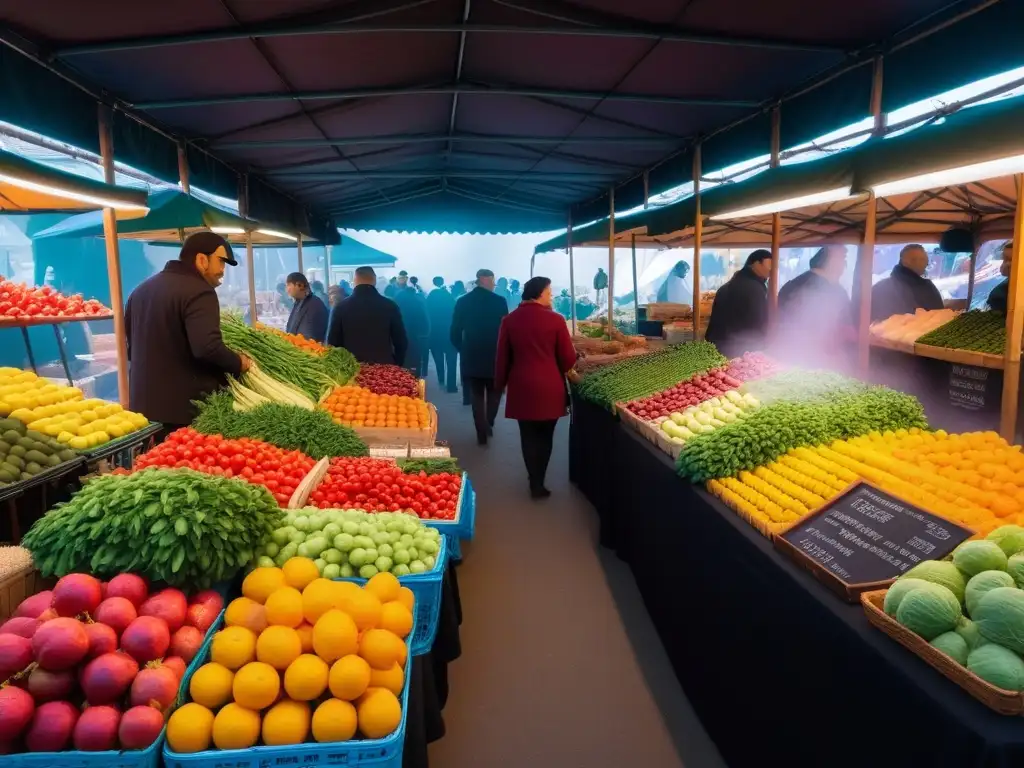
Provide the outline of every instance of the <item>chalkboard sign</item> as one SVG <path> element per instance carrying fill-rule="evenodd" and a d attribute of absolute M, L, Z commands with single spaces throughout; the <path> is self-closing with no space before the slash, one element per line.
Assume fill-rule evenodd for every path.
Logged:
<path fill-rule="evenodd" d="M 998 411 L 1001 405 L 1001 372 L 982 367 L 955 364 L 951 364 L 949 369 L 948 386 L 948 398 L 951 406 L 969 411 Z"/>
<path fill-rule="evenodd" d="M 856 602 L 861 592 L 882 588 L 921 561 L 942 559 L 958 545 L 972 536 L 974 532 L 922 510 L 903 500 L 858 480 L 837 497 L 803 518 L 774 538 L 776 547 L 810 570 L 816 577 L 849 602 Z"/>

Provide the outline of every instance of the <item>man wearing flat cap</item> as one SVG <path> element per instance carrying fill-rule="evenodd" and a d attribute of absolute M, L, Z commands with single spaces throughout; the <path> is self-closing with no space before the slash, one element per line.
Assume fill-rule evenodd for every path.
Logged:
<path fill-rule="evenodd" d="M 226 374 L 239 375 L 250 368 L 250 360 L 226 347 L 221 336 L 219 302 L 215 289 L 223 279 L 226 265 L 237 266 L 230 244 L 221 236 L 209 231 L 192 233 L 183 243 L 178 259 L 167 262 L 163 270 L 140 284 L 131 294 L 126 305 L 125 320 L 129 363 L 130 409 L 166 426 L 168 432 L 191 423 L 197 412 L 193 402 L 226 384 Z"/>

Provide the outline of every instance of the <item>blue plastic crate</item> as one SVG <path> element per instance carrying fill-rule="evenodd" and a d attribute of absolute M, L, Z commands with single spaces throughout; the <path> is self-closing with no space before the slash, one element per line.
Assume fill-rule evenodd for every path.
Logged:
<path fill-rule="evenodd" d="M 451 557 L 457 560 L 462 558 L 460 540 L 473 540 L 475 533 L 476 507 L 476 495 L 467 472 L 463 472 L 459 498 L 457 506 L 455 520 L 439 520 L 423 519 L 423 523 L 444 533 L 449 545 L 449 552 Z"/>
<path fill-rule="evenodd" d="M 401 768 L 406 728 L 412 660 L 411 640 L 416 632 L 415 618 L 413 630 L 405 641 L 410 648 L 405 670 L 405 679 L 400 701 L 402 712 L 400 723 L 396 731 L 383 739 L 369 740 L 357 740 L 324 744 L 314 743 L 277 747 L 259 746 L 241 750 L 211 750 L 190 754 L 174 753 L 164 742 L 162 753 L 164 768 L 266 768 L 277 765 L 285 766 L 312 765 L 321 766 L 344 765 L 348 766 L 357 765 L 373 768 Z M 179 692 L 179 705 L 188 701 L 187 691 L 193 670 L 190 666 Z M 201 665 L 208 660 L 212 637 L 212 633 L 196 658 Z M 222 616 L 214 626 L 214 630 L 220 629 Z M 86 768 L 99 768 L 91 765 Z"/>
<path fill-rule="evenodd" d="M 5 768 L 159 768 L 161 755 L 165 740 L 166 726 L 156 741 L 145 750 L 87 752 L 75 751 L 20 753 L 3 756 L 0 760 Z M 200 666 L 216 630 L 223 621 L 224 611 L 221 611 L 217 619 L 208 631 L 200 650 L 188 667 L 179 687 L 178 702 L 187 694 L 188 684 L 192 674 Z"/>

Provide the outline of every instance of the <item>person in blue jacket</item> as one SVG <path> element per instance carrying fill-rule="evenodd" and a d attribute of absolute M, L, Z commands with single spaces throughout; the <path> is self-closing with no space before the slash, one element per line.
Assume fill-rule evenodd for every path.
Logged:
<path fill-rule="evenodd" d="M 306 276 L 299 272 L 288 274 L 286 281 L 286 289 L 289 295 L 295 302 L 291 309 L 286 327 L 288 333 L 300 335 L 323 344 L 327 333 L 328 311 L 323 301 L 314 294 Z"/>

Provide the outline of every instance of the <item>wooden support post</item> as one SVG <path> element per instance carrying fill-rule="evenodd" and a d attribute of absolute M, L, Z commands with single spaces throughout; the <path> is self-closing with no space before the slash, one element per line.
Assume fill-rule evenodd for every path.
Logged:
<path fill-rule="evenodd" d="M 773 327 L 777 321 L 779 281 L 779 267 L 781 244 L 781 212 L 775 212 L 772 216 L 771 241 L 771 267 L 768 290 L 768 311 L 769 327 Z M 781 142 L 780 131 L 781 110 L 778 104 L 771 111 L 771 154 L 770 167 L 774 168 L 780 165 L 781 154 L 780 147 Z"/>
<path fill-rule="evenodd" d="M 188 162 L 186 149 L 184 145 L 179 144 L 177 150 L 177 158 L 180 183 L 182 190 L 186 195 L 190 195 L 190 179 Z"/>
<path fill-rule="evenodd" d="M 571 303 L 570 308 L 571 327 L 572 335 L 575 336 L 577 329 L 577 317 L 575 299 L 574 255 L 572 239 L 572 217 L 571 210 L 568 217 L 567 232 L 567 251 L 569 260 L 570 282 L 570 299 Z"/>
<path fill-rule="evenodd" d="M 635 329 L 638 333 L 639 311 L 639 298 L 637 280 L 636 247 L 636 234 L 631 235 L 631 253 L 632 275 L 634 287 L 634 321 Z"/>
<path fill-rule="evenodd" d="M 693 161 L 693 175 L 695 210 L 694 229 L 693 285 L 692 308 L 693 330 L 693 341 L 701 339 L 700 269 L 700 258 L 702 243 L 702 222 L 700 185 L 701 169 L 701 144 L 695 145 Z"/>
<path fill-rule="evenodd" d="M 331 272 L 332 250 L 333 246 L 329 245 L 325 245 L 325 281 L 329 284 L 331 280 Z"/>
<path fill-rule="evenodd" d="M 615 252 L 615 192 L 613 186 L 609 191 L 609 254 L 608 285 L 606 291 L 606 296 L 608 303 L 608 325 L 607 330 L 610 336 L 611 331 L 614 326 L 613 319 L 613 312 L 614 304 L 613 300 L 614 282 Z"/>
<path fill-rule="evenodd" d="M 866 379 L 868 373 L 870 345 L 869 340 L 870 310 L 872 283 L 873 255 L 875 243 L 877 212 L 877 203 L 874 193 L 868 195 L 863 237 L 858 254 L 857 263 L 857 288 L 859 296 L 859 304 L 857 310 L 858 325 L 857 340 L 857 375 Z"/>
<path fill-rule="evenodd" d="M 1013 234 L 1013 257 L 1009 279 L 1006 328 L 1006 340 L 1000 426 L 1000 435 L 1010 443 L 1016 442 L 1016 432 L 1019 395 L 1022 335 L 1024 335 L 1024 281 L 1021 277 L 1024 255 L 1024 175 L 1018 174 L 1014 177 L 1016 192 L 1016 204 Z"/>
<path fill-rule="evenodd" d="M 110 294 L 110 305 L 112 310 L 117 364 L 117 378 L 119 402 L 125 408 L 129 408 L 129 389 L 127 345 L 123 295 L 116 218 L 114 210 L 108 207 L 103 209 L 103 227 L 106 250 L 108 279 Z M 113 144 L 111 128 L 112 112 L 104 105 L 99 105 L 99 142 L 105 182 L 109 184 L 115 183 Z"/>
<path fill-rule="evenodd" d="M 299 233 L 296 241 L 297 257 L 297 267 L 299 272 L 304 274 L 303 255 L 303 247 L 302 234 Z M 324 281 L 328 287 L 332 284 L 328 275 Z"/>
<path fill-rule="evenodd" d="M 882 108 L 883 78 L 883 56 L 876 56 L 873 62 L 873 76 L 870 106 L 872 116 L 874 120 L 873 129 L 873 134 L 877 136 L 881 135 L 885 132 L 886 124 L 886 114 Z"/>

